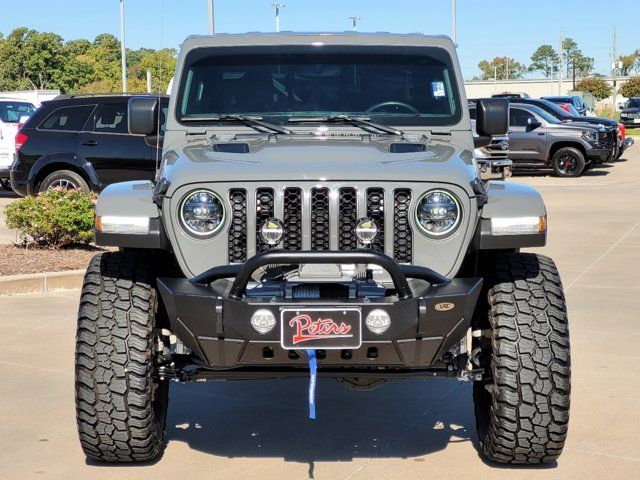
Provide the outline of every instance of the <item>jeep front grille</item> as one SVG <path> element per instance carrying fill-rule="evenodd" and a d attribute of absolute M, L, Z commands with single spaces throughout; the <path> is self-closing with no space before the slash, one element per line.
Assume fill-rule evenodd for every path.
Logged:
<path fill-rule="evenodd" d="M 330 246 L 329 204 L 329 198 L 330 194 L 328 188 L 313 188 L 311 192 L 311 246 L 312 250 L 329 250 Z"/>
<path fill-rule="evenodd" d="M 411 226 L 411 204 L 413 197 L 410 188 L 387 189 L 375 186 L 359 189 L 352 186 L 334 186 L 330 188 L 322 186 L 289 187 L 279 188 L 259 187 L 229 190 L 229 200 L 231 205 L 228 247 L 229 263 L 242 263 L 251 255 L 277 248 L 289 250 L 352 250 L 363 247 L 358 241 L 354 231 L 358 219 L 366 216 L 374 220 L 378 229 L 378 235 L 370 248 L 390 255 L 400 263 L 411 263 L 413 259 L 413 232 Z M 272 217 L 281 219 L 284 226 L 283 242 L 276 246 L 268 246 L 260 237 L 260 229 L 265 220 Z M 251 236 L 255 239 L 255 243 L 247 240 Z M 254 211 L 247 211 L 253 205 Z"/>
<path fill-rule="evenodd" d="M 270 246 L 263 240 L 260 234 L 260 229 L 263 223 L 268 219 L 274 217 L 275 213 L 274 209 L 275 205 L 274 196 L 274 190 L 271 188 L 261 188 L 256 191 L 256 223 L 255 228 L 257 254 L 277 247 L 275 246 Z"/>

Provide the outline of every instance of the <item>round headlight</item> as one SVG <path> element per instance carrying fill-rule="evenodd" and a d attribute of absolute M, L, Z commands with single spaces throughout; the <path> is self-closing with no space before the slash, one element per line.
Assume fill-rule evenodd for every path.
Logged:
<path fill-rule="evenodd" d="M 458 226 L 460 222 L 461 212 L 460 204 L 456 198 L 452 193 L 442 190 L 433 190 L 424 194 L 417 203 L 416 220 L 423 233 L 429 236 L 441 237 L 452 233 Z"/>
<path fill-rule="evenodd" d="M 224 207 L 219 197 L 214 193 L 208 190 L 199 190 L 190 193 L 183 198 L 180 208 L 180 218 L 183 228 L 190 234 L 199 238 L 208 238 L 217 233 L 224 223 Z"/>
<path fill-rule="evenodd" d="M 268 218 L 262 225 L 260 229 L 260 234 L 263 241 L 272 246 L 277 245 L 281 240 L 284 234 L 284 227 L 281 221 L 275 218 Z"/>

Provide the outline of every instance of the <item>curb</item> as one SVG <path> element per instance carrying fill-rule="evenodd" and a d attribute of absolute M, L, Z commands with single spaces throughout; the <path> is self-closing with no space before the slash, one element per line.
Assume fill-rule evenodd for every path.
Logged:
<path fill-rule="evenodd" d="M 4 276 L 0 277 L 0 296 L 25 294 L 34 293 L 44 293 L 52 291 L 61 290 L 78 289 L 82 286 L 85 270 L 70 270 L 72 271 L 54 272 L 50 272 Z"/>

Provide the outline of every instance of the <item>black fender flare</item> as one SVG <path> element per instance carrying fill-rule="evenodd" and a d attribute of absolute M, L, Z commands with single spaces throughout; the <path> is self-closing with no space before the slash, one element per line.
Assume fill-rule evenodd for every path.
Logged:
<path fill-rule="evenodd" d="M 27 193 L 32 196 L 35 192 L 36 186 L 36 180 L 43 169 L 53 164 L 59 164 L 63 169 L 65 165 L 69 165 L 70 169 L 80 171 L 88 181 L 90 188 L 95 191 L 100 191 L 101 183 L 95 170 L 90 163 L 80 159 L 75 155 L 63 152 L 57 152 L 41 157 L 31 168 L 28 176 L 27 185 Z"/>

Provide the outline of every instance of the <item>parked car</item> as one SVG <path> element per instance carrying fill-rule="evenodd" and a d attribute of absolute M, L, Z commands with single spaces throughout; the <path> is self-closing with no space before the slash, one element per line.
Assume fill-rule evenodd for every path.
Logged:
<path fill-rule="evenodd" d="M 14 159 L 14 155 L 16 150 L 15 137 L 21 125 L 26 119 L 36 111 L 35 106 L 31 103 L 16 99 L 0 98 L 0 184 L 5 188 L 10 188 L 10 169 Z"/>
<path fill-rule="evenodd" d="M 568 103 L 558 103 L 556 104 L 562 108 L 562 109 L 568 113 L 573 116 L 581 116 L 581 115 L 575 108 L 572 104 Z"/>
<path fill-rule="evenodd" d="M 640 97 L 632 97 L 626 101 L 620 114 L 620 120 L 623 125 L 627 128 L 640 128 Z"/>
<path fill-rule="evenodd" d="M 159 151 L 156 147 L 161 138 L 129 134 L 127 104 L 131 95 L 90 96 L 63 95 L 45 103 L 33 114 L 16 135 L 16 158 L 11 168 L 11 186 L 20 195 L 29 195 L 54 187 L 98 192 L 111 183 L 130 180 L 152 180 L 155 174 Z M 162 108 L 166 110 L 168 98 L 162 96 Z"/>
<path fill-rule="evenodd" d="M 579 122 L 564 123 L 544 110 L 533 105 L 512 103 L 510 110 L 510 123 L 509 138 L 510 158 L 513 162 L 514 169 L 523 168 L 551 168 L 556 176 L 577 177 L 594 164 L 601 163 L 608 158 L 610 151 L 606 141 L 607 133 L 603 127 Z"/>
<path fill-rule="evenodd" d="M 606 140 L 607 146 L 610 150 L 610 154 L 606 161 L 612 161 L 619 157 L 620 155 L 628 146 L 619 140 L 618 131 L 618 122 L 612 119 L 599 117 L 593 117 L 575 116 L 569 114 L 556 104 L 550 101 L 542 99 L 524 98 L 519 99 L 506 99 L 513 103 L 527 104 L 536 106 L 549 113 L 564 123 L 574 122 L 585 123 L 603 126 L 607 134 Z"/>
<path fill-rule="evenodd" d="M 558 104 L 562 104 L 567 103 L 572 105 L 578 112 L 582 116 L 586 116 L 589 110 L 589 108 L 582 98 L 576 95 L 571 95 L 569 96 L 545 96 L 541 98 L 552 102 Z"/>
<path fill-rule="evenodd" d="M 502 93 L 493 94 L 491 98 L 505 98 L 509 99 L 524 98 L 530 98 L 529 94 L 528 94 L 524 92 L 504 92 Z"/>
<path fill-rule="evenodd" d="M 191 381 L 309 377 L 309 416 L 315 419 L 316 375 L 333 377 L 354 390 L 374 389 L 381 381 L 405 378 L 458 377 L 472 380 L 479 448 L 493 462 L 537 465 L 558 459 L 567 433 L 570 403 L 570 345 L 563 287 L 552 259 L 519 249 L 545 245 L 547 228 L 545 201 L 533 187 L 500 181 L 482 182 L 470 149 L 508 131 L 508 101 L 488 98 L 477 103 L 478 142 L 474 142 L 455 45 L 447 36 L 348 34 L 266 34 L 191 36 L 182 44 L 169 109 L 162 167 L 157 182 L 143 181 L 114 184 L 102 191 L 96 204 L 96 243 L 120 249 L 99 254 L 89 264 L 80 300 L 75 369 L 76 412 L 81 445 L 89 459 L 111 462 L 151 461 L 163 453 L 170 380 Z M 150 134 L 157 120 L 158 102 L 152 98 L 131 98 L 129 106 L 131 132 Z M 392 395 L 383 409 L 403 409 Z"/>

